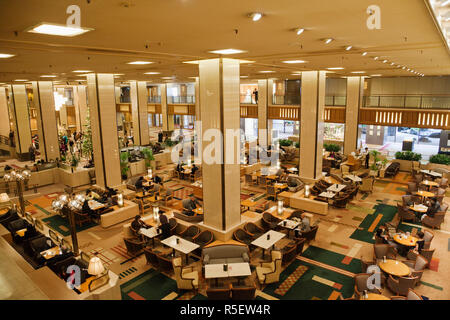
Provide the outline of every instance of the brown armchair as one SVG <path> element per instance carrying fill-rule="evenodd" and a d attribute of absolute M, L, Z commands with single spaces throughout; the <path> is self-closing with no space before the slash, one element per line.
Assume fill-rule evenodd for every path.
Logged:
<path fill-rule="evenodd" d="M 433 254 L 434 254 L 435 250 L 436 249 L 422 249 L 420 253 L 427 261 L 431 262 Z M 416 261 L 417 257 L 419 254 L 418 252 L 411 249 L 411 250 L 408 251 L 407 255 L 407 259 L 411 261 Z M 429 267 L 429 263 L 428 263 L 426 267 Z"/>
<path fill-rule="evenodd" d="M 302 237 L 303 237 L 309 242 L 315 239 L 318 229 L 318 225 L 314 226 L 312 226 L 310 231 L 306 232 L 302 232 Z"/>
<path fill-rule="evenodd" d="M 402 262 L 405 264 L 409 267 L 411 272 L 411 276 L 416 277 L 418 278 L 416 284 L 416 285 L 419 284 L 424 271 L 429 262 L 426 258 L 419 254 L 416 259 L 415 261 L 407 260 Z"/>
<path fill-rule="evenodd" d="M 228 285 L 224 287 L 207 287 L 206 289 L 206 293 L 209 300 L 229 300 L 230 298 L 231 289 L 231 285 Z"/>
<path fill-rule="evenodd" d="M 149 248 L 143 248 L 147 263 L 148 264 L 152 265 L 155 269 L 157 269 L 159 268 L 157 255 L 154 251 Z"/>
<path fill-rule="evenodd" d="M 435 228 L 440 229 L 440 225 L 443 223 L 445 216 L 445 212 L 439 212 L 435 213 L 434 217 L 426 216 L 421 220 L 422 224 L 424 224 L 424 225 L 432 228 L 433 229 Z"/>
<path fill-rule="evenodd" d="M 399 277 L 395 279 L 390 274 L 387 280 L 387 287 L 394 293 L 399 296 L 406 296 L 408 292 L 408 290 L 414 288 L 415 285 L 418 280 L 418 277 Z"/>
<path fill-rule="evenodd" d="M 139 255 L 142 251 L 144 247 L 145 242 L 139 239 L 133 238 L 128 238 L 130 239 L 125 238 L 123 239 L 127 250 L 127 253 L 131 256 L 135 256 Z"/>
<path fill-rule="evenodd" d="M 391 296 L 391 300 L 423 300 L 423 298 L 413 290 L 411 289 L 409 289 L 407 294 L 406 297 L 402 296 Z"/>
<path fill-rule="evenodd" d="M 74 212 L 75 219 L 75 223 L 81 227 L 83 224 L 84 223 L 91 222 L 91 218 L 89 214 L 88 213 L 84 213 L 77 211 Z"/>
<path fill-rule="evenodd" d="M 177 228 L 178 224 L 177 220 L 174 218 L 170 218 L 169 221 L 171 235 L 174 235 Z"/>
<path fill-rule="evenodd" d="M 304 245 L 306 241 L 306 238 L 301 237 L 299 238 L 295 237 L 294 239 L 296 243 L 296 253 L 297 255 L 301 255 L 303 251 Z"/>
<path fill-rule="evenodd" d="M 251 222 L 249 222 L 244 225 L 244 230 L 252 235 L 254 239 L 256 239 L 260 237 L 260 236 L 264 234 L 264 230 L 255 224 Z"/>
<path fill-rule="evenodd" d="M 407 207 L 405 207 L 399 204 L 397 204 L 399 219 L 400 217 L 400 221 L 416 221 L 417 219 L 415 213 L 407 209 Z"/>
<path fill-rule="evenodd" d="M 234 286 L 232 283 L 231 290 L 231 299 L 234 300 L 253 300 L 255 297 L 256 288 L 253 284 L 253 286 Z"/>
<path fill-rule="evenodd" d="M 377 262 L 381 260 L 385 256 L 389 259 L 396 259 L 396 257 L 398 253 L 396 249 L 388 244 L 374 244 L 374 258 Z"/>
<path fill-rule="evenodd" d="M 171 257 L 160 254 L 157 254 L 158 263 L 160 270 L 166 272 L 167 274 L 171 274 L 174 270 L 173 271 L 173 266 Z"/>
<path fill-rule="evenodd" d="M 261 263 L 261 265 L 256 267 L 256 272 L 258 280 L 260 284 L 268 284 L 278 282 L 280 276 L 282 264 L 282 255 L 280 251 L 273 250 L 271 253 L 272 258 L 272 262 L 267 262 Z"/>
<path fill-rule="evenodd" d="M 381 291 L 377 288 L 369 289 L 368 286 L 368 278 L 372 275 L 367 273 L 362 273 L 360 274 L 356 274 L 354 277 L 355 284 L 354 287 L 355 298 L 356 297 L 358 301 L 366 289 L 369 292 L 380 294 L 381 294 Z"/>
<path fill-rule="evenodd" d="M 253 240 L 253 235 L 250 233 L 241 228 L 236 229 L 233 234 L 234 239 L 249 246 L 250 247 Z"/>
<path fill-rule="evenodd" d="M 424 237 L 424 244 L 423 249 L 429 249 L 432 241 L 434 237 L 434 234 L 430 231 L 425 229 L 424 231 L 423 229 Z"/>
<path fill-rule="evenodd" d="M 282 251 L 282 265 L 286 265 L 291 263 L 296 257 L 296 244 L 294 243 L 283 248 Z"/>
<path fill-rule="evenodd" d="M 180 234 L 180 237 L 192 242 L 193 238 L 199 234 L 200 233 L 200 229 L 196 226 L 194 225 L 190 225 L 185 231 Z"/>
<path fill-rule="evenodd" d="M 264 212 L 263 215 L 261 222 L 263 227 L 266 229 L 264 230 L 274 230 L 278 228 L 278 225 L 281 220 L 275 217 L 271 214 L 267 212 Z"/>
<path fill-rule="evenodd" d="M 201 252 L 204 246 L 208 245 L 214 241 L 214 235 L 211 231 L 207 230 L 201 231 L 198 235 L 193 238 L 193 242 L 199 245 L 200 247 L 194 250 L 193 252 L 196 256 L 201 257 Z"/>
<path fill-rule="evenodd" d="M 178 289 L 187 290 L 198 290 L 199 279 L 198 272 L 194 270 L 193 266 L 182 268 L 182 261 L 181 257 L 177 257 L 172 260 L 172 264 L 175 275 L 176 280 Z"/>

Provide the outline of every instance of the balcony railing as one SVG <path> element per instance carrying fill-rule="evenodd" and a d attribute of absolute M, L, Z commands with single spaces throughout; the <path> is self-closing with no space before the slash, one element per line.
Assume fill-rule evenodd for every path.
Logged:
<path fill-rule="evenodd" d="M 149 96 L 148 99 L 148 103 L 161 103 L 161 96 Z"/>
<path fill-rule="evenodd" d="M 346 96 L 336 96 L 332 95 L 334 96 L 325 96 L 325 106 L 346 106 Z"/>
<path fill-rule="evenodd" d="M 272 104 L 275 105 L 300 105 L 301 101 L 301 97 L 300 94 L 296 96 L 292 95 L 288 96 L 284 95 L 274 95 L 273 98 Z"/>
<path fill-rule="evenodd" d="M 167 99 L 167 103 L 170 104 L 191 104 L 195 103 L 195 96 L 168 96 Z"/>
<path fill-rule="evenodd" d="M 120 103 L 131 103 L 131 98 L 128 96 L 121 96 L 120 99 Z"/>
<path fill-rule="evenodd" d="M 402 96 L 396 95 L 379 95 L 375 96 L 363 96 L 363 107 L 372 108 L 397 108 L 420 109 L 450 109 L 450 96 L 439 96 L 417 95 L 406 95 Z"/>

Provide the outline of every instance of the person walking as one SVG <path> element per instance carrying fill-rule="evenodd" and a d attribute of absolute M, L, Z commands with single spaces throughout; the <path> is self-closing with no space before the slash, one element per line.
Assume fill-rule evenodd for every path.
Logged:
<path fill-rule="evenodd" d="M 255 88 L 253 92 L 253 94 L 255 98 L 255 104 L 259 103 L 258 102 L 258 90 Z"/>
<path fill-rule="evenodd" d="M 34 162 L 35 160 L 35 152 L 36 150 L 33 144 L 30 144 L 29 148 L 30 160 L 30 161 Z"/>

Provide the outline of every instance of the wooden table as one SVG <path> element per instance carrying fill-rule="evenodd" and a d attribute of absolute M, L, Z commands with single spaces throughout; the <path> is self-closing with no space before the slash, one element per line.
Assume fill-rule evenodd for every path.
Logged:
<path fill-rule="evenodd" d="M 54 247 L 49 249 L 41 252 L 39 253 L 47 260 L 48 260 L 58 255 L 60 255 L 60 248 L 57 246 Z"/>
<path fill-rule="evenodd" d="M 279 189 L 280 190 L 288 188 L 288 185 L 285 183 L 276 183 L 273 185 L 275 189 Z"/>
<path fill-rule="evenodd" d="M 382 261 L 378 263 L 379 267 L 385 272 L 389 274 L 394 276 L 401 277 L 407 276 L 410 274 L 410 270 L 408 266 L 405 264 L 399 261 L 390 259 L 387 259 L 385 263 Z"/>
<path fill-rule="evenodd" d="M 365 299 L 364 295 L 363 293 L 360 297 L 360 300 L 390 300 L 389 298 L 383 295 L 375 293 L 368 293 L 368 297 L 366 298 Z"/>
<path fill-rule="evenodd" d="M 160 230 L 155 226 L 150 227 L 152 228 L 141 228 L 139 231 L 139 233 L 150 239 L 152 239 L 153 245 L 153 246 L 155 245 L 154 241 L 155 237 L 156 237 L 161 234 L 157 231 Z"/>
<path fill-rule="evenodd" d="M 419 183 L 428 187 L 428 189 L 429 191 L 431 187 L 437 187 L 440 185 L 436 182 L 427 180 L 424 180 Z"/>
<path fill-rule="evenodd" d="M 395 242 L 396 242 L 402 245 L 407 246 L 414 247 L 419 239 L 410 235 L 408 237 L 404 238 L 403 235 L 397 234 L 393 236 L 393 238 Z"/>
<path fill-rule="evenodd" d="M 85 282 L 80 285 L 77 289 L 82 293 L 89 290 L 89 286 L 92 281 L 96 279 L 96 277 L 94 276 L 90 276 L 92 277 L 87 278 Z"/>
<path fill-rule="evenodd" d="M 258 203 L 255 201 L 251 200 L 251 198 L 241 201 L 241 206 L 243 206 L 247 208 L 249 211 L 251 207 L 253 207 Z"/>
<path fill-rule="evenodd" d="M 88 200 L 88 204 L 91 210 L 95 210 L 93 211 L 99 210 L 105 208 L 105 204 L 103 204 L 95 200 Z"/>
<path fill-rule="evenodd" d="M 421 196 L 422 198 L 426 198 L 435 197 L 436 195 L 434 193 L 426 191 L 418 191 L 414 194 Z"/>
<path fill-rule="evenodd" d="M 271 214 L 275 217 L 282 220 L 289 218 L 294 211 L 294 209 L 284 207 L 281 215 L 278 214 L 278 207 L 276 206 L 274 206 L 265 211 Z"/>
<path fill-rule="evenodd" d="M 194 209 L 193 212 L 197 214 L 198 215 L 203 215 L 203 209 L 202 207 L 198 207 Z"/>
<path fill-rule="evenodd" d="M 428 207 L 422 204 L 420 205 L 415 205 L 409 206 L 409 209 L 413 210 L 413 211 L 421 213 L 426 213 L 428 209 Z"/>
<path fill-rule="evenodd" d="M 355 175 L 349 174 L 350 175 L 345 175 L 344 178 L 347 178 L 353 181 L 354 182 L 362 182 L 362 179 L 359 177 Z"/>
<path fill-rule="evenodd" d="M 290 232 L 297 228 L 300 224 L 301 223 L 293 220 L 287 219 L 286 219 L 282 221 L 278 224 L 278 225 L 282 227 L 287 229 L 288 231 L 288 237 L 289 239 Z"/>

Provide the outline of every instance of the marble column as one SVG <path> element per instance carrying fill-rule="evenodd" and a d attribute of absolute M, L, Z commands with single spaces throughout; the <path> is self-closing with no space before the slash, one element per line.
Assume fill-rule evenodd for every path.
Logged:
<path fill-rule="evenodd" d="M 272 79 L 268 79 L 267 82 L 267 114 L 268 112 L 268 108 L 273 105 L 273 99 L 274 95 L 273 92 L 274 80 Z M 273 126 L 272 119 L 267 119 L 267 140 L 269 144 L 271 144 L 272 138 L 272 134 Z"/>
<path fill-rule="evenodd" d="M 147 92 L 146 81 L 131 81 L 130 84 L 131 110 L 132 108 L 132 118 L 134 133 L 135 145 L 149 145 L 149 128 L 148 123 Z"/>
<path fill-rule="evenodd" d="M 19 159 L 24 160 L 29 158 L 28 151 L 32 140 L 31 137 L 31 132 L 29 115 L 28 100 L 26 92 L 26 85 L 11 85 L 12 93 L 12 97 L 13 99 L 12 108 L 14 123 L 14 131 L 16 148 L 16 152 Z"/>
<path fill-rule="evenodd" d="M 68 128 L 67 109 L 65 104 L 64 104 L 60 107 L 59 112 L 59 122 L 60 126 L 64 128 L 64 133 L 66 133 L 66 131 Z M 64 88 L 57 88 L 57 92 L 60 96 L 65 97 L 65 93 Z"/>
<path fill-rule="evenodd" d="M 47 161 L 61 157 L 60 156 L 58 139 L 57 124 L 54 96 L 53 85 L 51 81 L 34 81 L 32 84 L 35 106 L 37 110 L 37 117 L 41 157 L 41 158 Z"/>
<path fill-rule="evenodd" d="M 2 115 L 0 118 L 0 135 L 7 137 L 9 137 L 10 128 L 9 117 L 8 100 L 7 102 L 6 88 L 4 87 L 0 87 L 0 114 Z"/>
<path fill-rule="evenodd" d="M 343 151 L 346 156 L 357 149 L 358 132 L 358 128 L 359 110 L 361 102 L 363 96 L 364 84 L 364 77 L 354 76 L 356 77 L 348 77 L 347 80 L 346 108 L 345 118 L 344 149 Z"/>
<path fill-rule="evenodd" d="M 239 71 L 239 60 L 219 58 L 217 59 L 201 60 L 199 64 L 200 88 L 200 104 L 202 124 L 202 153 L 203 157 L 202 166 L 203 180 L 204 225 L 224 234 L 240 223 L 240 136 L 239 132 L 240 124 L 240 117 L 239 86 L 240 82 Z M 232 130 L 238 136 L 225 136 L 226 130 Z M 208 160 L 210 155 L 214 155 L 214 161 Z M 208 136 L 208 131 L 216 135 Z M 224 137 L 222 144 L 220 135 Z M 210 150 L 214 146 L 214 153 Z"/>
<path fill-rule="evenodd" d="M 118 137 L 116 114 L 116 106 L 114 86 L 114 78 L 113 74 L 88 74 L 87 77 L 90 113 L 91 119 L 92 139 L 95 169 L 97 185 L 102 188 L 109 187 L 117 187 L 121 185 L 121 176 Z"/>
<path fill-rule="evenodd" d="M 325 94 L 325 71 L 307 71 L 302 73 L 301 90 L 301 112 L 300 135 L 300 152 L 299 175 L 306 179 L 315 180 L 320 178 L 322 174 L 323 142 L 324 128 L 324 122 L 323 118 Z"/>
<path fill-rule="evenodd" d="M 262 80 L 258 80 L 258 141 L 260 145 L 265 146 L 271 143 L 268 139 L 268 118 L 267 120 L 268 112 L 268 80 L 264 79 Z"/>
<path fill-rule="evenodd" d="M 201 120 L 200 101 L 200 86 L 199 77 L 195 77 L 195 119 L 196 121 L 200 121 Z"/>
<path fill-rule="evenodd" d="M 161 103 L 162 123 L 162 130 L 165 132 L 174 130 L 173 129 L 173 115 L 168 115 L 167 94 L 167 84 L 163 83 L 165 84 L 161 84 L 160 88 L 161 94 Z"/>

